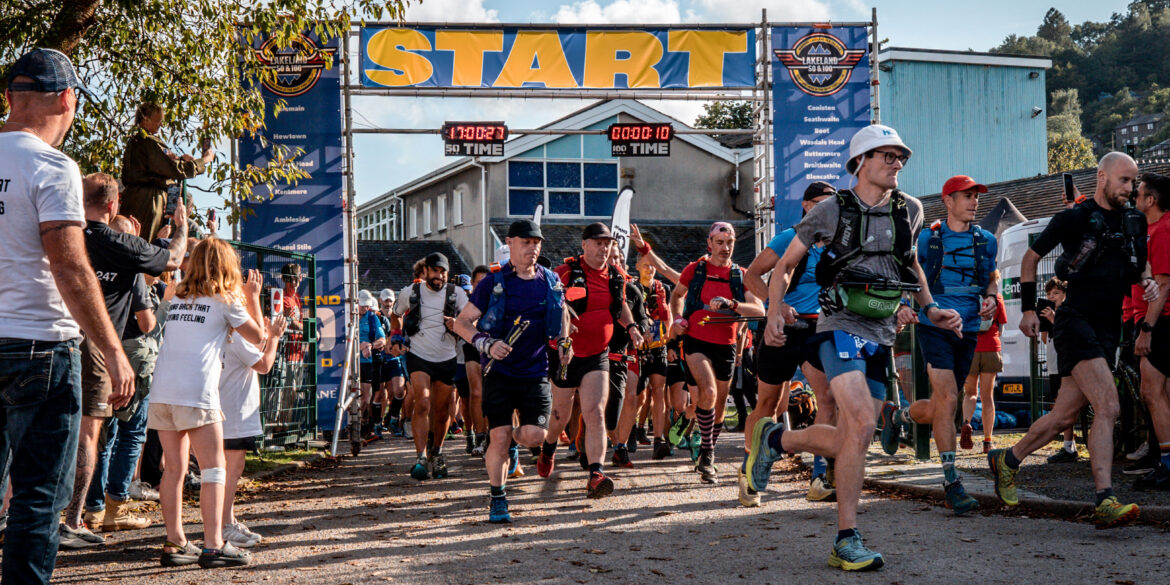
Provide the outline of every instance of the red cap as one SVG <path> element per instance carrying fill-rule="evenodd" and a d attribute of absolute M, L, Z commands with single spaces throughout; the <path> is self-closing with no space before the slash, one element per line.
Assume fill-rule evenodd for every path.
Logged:
<path fill-rule="evenodd" d="M 988 188 L 984 185 L 978 183 L 970 177 L 965 175 L 958 175 L 952 177 L 945 182 L 942 191 L 942 195 L 946 196 L 956 192 L 974 189 L 979 193 L 984 193 L 988 192 Z"/>

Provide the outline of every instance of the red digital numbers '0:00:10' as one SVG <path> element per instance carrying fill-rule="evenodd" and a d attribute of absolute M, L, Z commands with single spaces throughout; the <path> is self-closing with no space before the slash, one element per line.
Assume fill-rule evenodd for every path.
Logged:
<path fill-rule="evenodd" d="M 656 124 L 612 124 L 609 129 L 609 139 L 613 142 L 663 142 L 671 140 L 673 136 L 673 126 L 666 123 Z"/>
<path fill-rule="evenodd" d="M 444 125 L 443 136 L 447 141 L 458 142 L 475 142 L 492 143 L 506 141 L 508 132 L 507 126 L 502 124 L 474 123 L 449 123 Z"/>

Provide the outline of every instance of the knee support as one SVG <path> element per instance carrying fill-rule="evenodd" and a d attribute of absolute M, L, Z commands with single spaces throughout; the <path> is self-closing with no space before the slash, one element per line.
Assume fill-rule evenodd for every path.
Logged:
<path fill-rule="evenodd" d="M 226 483 L 226 468 L 207 468 L 209 469 L 202 469 L 200 483 L 203 484 L 218 484 L 222 485 Z"/>

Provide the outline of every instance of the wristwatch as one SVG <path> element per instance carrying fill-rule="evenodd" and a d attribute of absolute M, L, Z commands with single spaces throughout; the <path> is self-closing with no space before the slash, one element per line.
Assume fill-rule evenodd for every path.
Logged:
<path fill-rule="evenodd" d="M 1154 330 L 1154 326 L 1150 324 L 1144 320 L 1139 320 L 1138 323 L 1138 328 L 1141 332 L 1145 332 L 1149 333 Z"/>

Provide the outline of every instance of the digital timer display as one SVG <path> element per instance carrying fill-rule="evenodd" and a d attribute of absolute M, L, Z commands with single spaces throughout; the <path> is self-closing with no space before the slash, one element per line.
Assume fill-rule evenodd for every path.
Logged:
<path fill-rule="evenodd" d="M 614 123 L 608 129 L 607 134 L 611 143 L 611 156 L 670 156 L 670 142 L 674 135 L 674 127 L 669 123 Z"/>
<path fill-rule="evenodd" d="M 440 133 L 444 142 L 444 154 L 448 156 L 503 156 L 504 144 L 509 134 L 506 124 L 502 122 L 446 122 L 441 128 Z"/>

